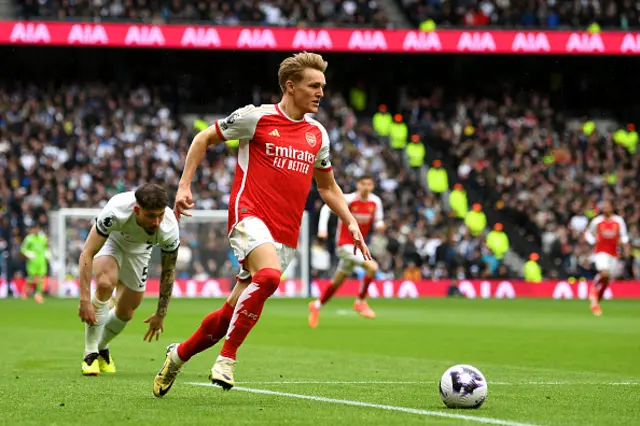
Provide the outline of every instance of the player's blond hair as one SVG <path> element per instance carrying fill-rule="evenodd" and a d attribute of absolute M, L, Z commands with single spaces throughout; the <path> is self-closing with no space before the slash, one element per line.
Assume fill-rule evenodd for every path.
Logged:
<path fill-rule="evenodd" d="M 301 52 L 289 57 L 282 61 L 279 68 L 278 77 L 280 88 L 284 94 L 285 90 L 286 82 L 290 80 L 297 84 L 303 77 L 304 70 L 308 68 L 314 69 L 324 73 L 329 63 L 323 59 L 321 55 L 307 52 Z"/>

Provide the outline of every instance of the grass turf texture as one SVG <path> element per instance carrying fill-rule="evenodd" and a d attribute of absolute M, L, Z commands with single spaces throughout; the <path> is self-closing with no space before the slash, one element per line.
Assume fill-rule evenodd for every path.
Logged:
<path fill-rule="evenodd" d="M 611 301 L 603 304 L 604 316 L 593 317 L 585 301 L 520 300 L 375 300 L 371 302 L 379 317 L 369 321 L 351 312 L 352 299 L 337 299 L 323 309 L 317 330 L 307 327 L 307 301 L 275 299 L 268 302 L 260 322 L 240 350 L 236 375 L 237 387 L 354 401 L 539 425 L 599 425 L 640 424 L 640 301 Z M 165 333 L 158 342 L 149 343 L 141 341 L 146 329 L 142 322 L 155 308 L 154 298 L 145 300 L 130 324 L 110 345 L 119 373 L 84 378 L 80 371 L 83 347 L 83 326 L 77 316 L 77 300 L 47 300 L 43 306 L 24 300 L 0 300 L 0 333 L 3 343 L 0 374 L 0 424 L 141 424 L 308 425 L 347 425 L 480 424 L 473 421 L 299 399 L 280 395 L 251 393 L 190 384 L 207 382 L 208 371 L 221 346 L 194 357 L 185 367 L 169 394 L 163 399 L 152 398 L 152 379 L 162 364 L 166 345 L 187 338 L 206 314 L 222 305 L 220 300 L 173 300 L 165 324 Z M 489 384 L 488 400 L 480 410 L 449 410 L 442 405 L 436 385 L 445 369 L 457 363 L 473 364 L 485 374 Z"/>

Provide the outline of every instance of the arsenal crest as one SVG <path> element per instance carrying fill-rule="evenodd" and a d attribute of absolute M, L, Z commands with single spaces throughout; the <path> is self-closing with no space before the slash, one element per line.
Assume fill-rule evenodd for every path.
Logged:
<path fill-rule="evenodd" d="M 308 132 L 305 134 L 306 140 L 311 147 L 314 147 L 316 144 L 316 136 L 311 133 Z"/>

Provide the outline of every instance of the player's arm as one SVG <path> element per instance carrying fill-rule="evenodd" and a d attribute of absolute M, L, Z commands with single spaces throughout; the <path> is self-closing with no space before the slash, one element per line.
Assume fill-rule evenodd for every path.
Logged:
<path fill-rule="evenodd" d="M 161 272 L 159 296 L 156 314 L 162 317 L 166 317 L 169 302 L 171 297 L 175 278 L 175 271 L 178 253 L 178 249 L 173 250 L 175 251 L 169 252 L 161 251 Z"/>
<path fill-rule="evenodd" d="M 375 199 L 376 209 L 374 215 L 374 229 L 378 231 L 383 232 L 386 228 L 384 220 L 384 216 L 382 202 L 380 198 L 376 197 Z"/>
<path fill-rule="evenodd" d="M 159 295 L 157 308 L 156 312 L 143 322 L 148 323 L 149 327 L 143 339 L 151 342 L 155 335 L 157 341 L 160 335 L 164 330 L 163 325 L 164 318 L 167 313 L 169 303 L 172 293 L 175 277 L 175 271 L 179 247 L 180 243 L 178 227 L 176 226 L 170 236 L 161 246 L 161 271 Z"/>
<path fill-rule="evenodd" d="M 325 169 L 320 169 L 316 168 L 314 171 L 314 177 L 316 181 L 319 193 L 324 202 L 332 211 L 336 213 L 343 223 L 347 224 L 348 228 L 354 239 L 354 247 L 361 250 L 365 260 L 371 260 L 371 256 L 360 231 L 359 226 L 349 209 L 343 192 L 335 180 L 334 174 L 331 168 Z"/>
<path fill-rule="evenodd" d="M 331 210 L 327 204 L 324 204 L 320 211 L 319 217 L 318 228 L 317 236 L 322 239 L 326 239 L 328 236 L 328 225 L 331 213 Z"/>
<path fill-rule="evenodd" d="M 230 139 L 251 139 L 255 131 L 255 127 L 257 123 L 257 114 L 254 113 L 256 109 L 253 105 L 249 105 L 234 112 L 226 118 L 221 120 L 217 120 L 213 125 L 199 132 L 194 138 L 187 153 L 184 168 L 179 182 L 174 211 L 178 221 L 182 215 L 191 216 L 186 210 L 190 209 L 194 206 L 190 187 L 196 171 L 199 165 L 202 161 L 209 146 L 218 144 Z"/>
<path fill-rule="evenodd" d="M 591 221 L 584 233 L 584 237 L 587 243 L 593 246 L 596 242 L 596 238 L 595 236 L 597 228 L 598 222 L 597 218 Z"/>
<path fill-rule="evenodd" d="M 619 218 L 620 229 L 619 227 L 620 233 L 620 241 L 623 247 L 623 254 L 625 258 L 629 258 L 630 254 L 630 242 L 627 229 L 626 224 L 623 219 Z"/>
<path fill-rule="evenodd" d="M 24 240 L 21 246 L 21 253 L 29 260 L 34 259 L 35 257 L 35 252 L 34 254 L 31 248 L 32 237 L 31 235 L 27 235 L 27 236 Z"/>

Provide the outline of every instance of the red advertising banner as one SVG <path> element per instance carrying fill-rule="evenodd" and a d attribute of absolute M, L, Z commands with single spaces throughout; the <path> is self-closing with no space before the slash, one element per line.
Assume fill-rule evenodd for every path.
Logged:
<path fill-rule="evenodd" d="M 382 52 L 486 54 L 636 55 L 640 53 L 640 32 L 607 32 L 596 34 L 578 31 L 533 31 L 441 30 L 430 32 L 411 30 L 338 29 L 304 29 L 257 27 L 232 27 L 210 26 L 75 23 L 57 22 L 9 21 L 0 23 L 0 44 L 20 45 L 95 46 L 194 49 L 244 50 L 278 50 L 285 51 L 304 50 L 350 52 Z"/>
<path fill-rule="evenodd" d="M 533 284 L 518 280 L 464 280 L 457 283 L 459 288 L 466 298 L 501 299 L 526 298 L 581 299 L 588 298 L 589 285 L 585 282 L 570 284 L 565 281 L 545 281 L 539 284 Z M 370 285 L 368 293 L 370 298 L 396 298 L 445 297 L 452 281 L 444 280 L 431 281 L 387 280 L 378 280 Z M 229 278 L 211 278 L 205 280 L 177 279 L 174 285 L 173 298 L 183 298 L 224 297 L 229 294 L 232 282 Z M 640 281 L 615 281 L 605 293 L 605 299 L 640 299 Z M 298 280 L 284 280 L 275 294 L 276 297 L 295 297 L 304 294 L 302 281 Z M 350 279 L 336 292 L 337 296 L 354 297 L 359 293 L 360 280 Z M 64 282 L 61 294 L 70 297 L 78 297 L 78 283 L 75 279 Z M 327 278 L 312 281 L 311 293 L 312 297 L 318 297 L 323 289 L 331 282 Z M 159 279 L 148 279 L 146 296 L 157 296 L 159 288 Z M 11 282 L 11 288 L 14 294 L 19 294 L 24 286 L 24 279 L 17 279 Z M 8 288 L 6 281 L 0 280 L 0 298 L 7 298 Z M 52 293 L 58 294 L 56 287 Z"/>

